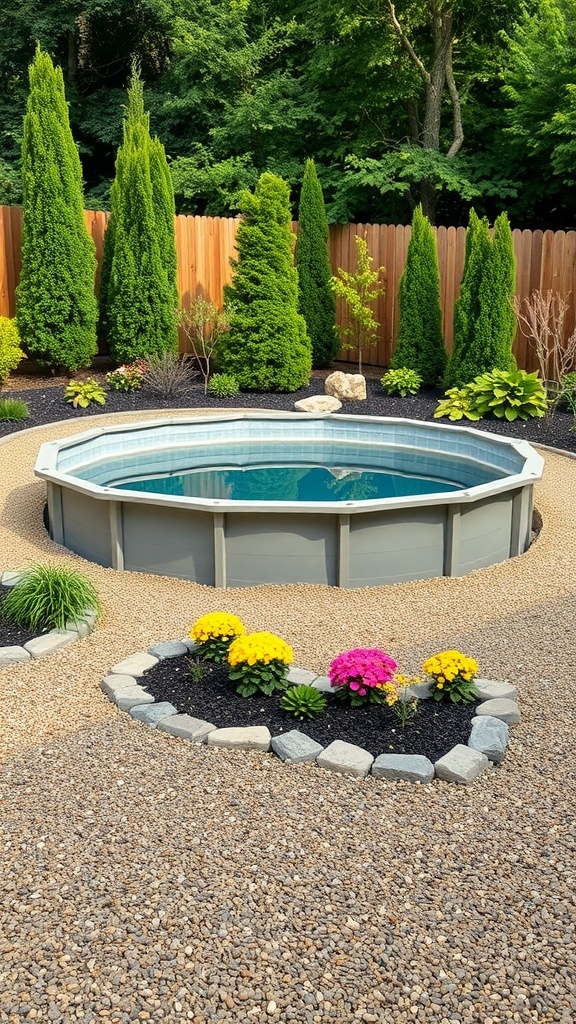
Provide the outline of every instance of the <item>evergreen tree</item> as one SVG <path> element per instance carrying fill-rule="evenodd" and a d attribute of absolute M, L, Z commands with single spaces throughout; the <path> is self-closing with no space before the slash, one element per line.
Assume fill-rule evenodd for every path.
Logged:
<path fill-rule="evenodd" d="M 244 191 L 241 195 L 241 208 L 244 216 L 238 228 L 236 239 L 238 259 L 232 261 L 234 283 L 224 288 L 225 300 L 232 311 L 230 330 L 223 336 L 217 355 L 219 368 L 234 375 L 242 388 L 272 391 L 294 391 L 308 383 L 311 366 L 311 347 L 304 318 L 298 313 L 298 277 L 292 256 L 293 238 L 288 185 L 281 179 L 266 171 L 259 179 L 254 194 Z"/>
<path fill-rule="evenodd" d="M 25 350 L 43 367 L 73 371 L 89 365 L 97 350 L 96 330 L 97 310 L 94 288 L 96 266 L 95 247 L 84 221 L 81 166 L 70 128 L 61 69 L 53 66 L 50 56 L 38 46 L 29 72 L 30 88 L 23 130 L 22 163 L 23 191 L 22 268 L 16 295 L 18 328 Z"/>
<path fill-rule="evenodd" d="M 116 174 L 111 193 L 111 213 L 105 237 L 100 289 L 101 329 L 112 356 L 119 364 L 177 349 L 176 307 L 178 298 L 176 283 L 176 254 L 174 232 L 174 200 L 163 148 L 158 140 L 149 138 L 149 117 L 144 108 L 142 81 L 134 70 L 128 92 L 128 106 L 123 127 L 123 142 L 117 154 Z"/>
<path fill-rule="evenodd" d="M 328 226 L 322 189 L 316 173 L 314 160 L 306 160 L 298 213 L 299 229 L 295 252 L 295 264 L 298 272 L 300 295 L 300 311 L 305 319 L 312 346 L 312 364 L 314 368 L 330 366 L 339 351 L 339 340 L 336 324 L 336 307 L 334 294 L 331 284 L 331 271 L 328 248 Z"/>
<path fill-rule="evenodd" d="M 440 281 L 436 242 L 430 223 L 419 204 L 415 209 L 412 222 L 412 231 L 407 253 L 406 265 L 399 284 L 399 333 L 390 366 L 395 369 L 406 367 L 419 373 L 424 384 L 434 385 L 443 374 L 446 367 L 447 358 L 442 331 L 442 312 L 440 302 Z"/>
<path fill-rule="evenodd" d="M 466 239 L 465 261 L 460 293 L 454 309 L 454 337 L 453 350 L 444 379 L 445 388 L 464 386 L 481 373 L 497 368 L 507 370 L 514 367 L 515 363 L 511 350 L 516 324 L 512 303 L 515 280 L 515 263 L 512 238 L 507 217 L 504 213 L 495 220 L 494 239 L 490 238 L 487 218 L 479 219 L 472 208 Z"/>

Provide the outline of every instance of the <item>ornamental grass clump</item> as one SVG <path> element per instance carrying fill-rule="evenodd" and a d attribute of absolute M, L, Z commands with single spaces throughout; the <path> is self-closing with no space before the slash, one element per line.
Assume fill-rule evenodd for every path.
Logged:
<path fill-rule="evenodd" d="M 397 664 L 387 653 L 379 649 L 354 649 L 337 656 L 331 663 L 328 675 L 336 696 L 349 701 L 352 707 L 368 703 L 387 704 L 391 707 L 399 697 L 393 679 Z"/>
<path fill-rule="evenodd" d="M 257 693 L 269 696 L 276 691 L 284 691 L 287 686 L 287 670 L 293 659 L 293 650 L 284 640 L 269 632 L 257 632 L 239 637 L 231 643 L 228 653 L 228 662 L 230 666 L 230 679 L 237 684 L 235 690 L 244 697 L 249 697 Z"/>
<path fill-rule="evenodd" d="M 434 700 L 438 701 L 446 699 L 454 703 L 470 703 L 477 699 L 478 695 L 474 685 L 474 679 L 478 671 L 478 666 L 475 660 L 456 650 L 448 650 L 439 653 L 426 660 L 423 665 L 423 672 L 429 677 L 432 691 L 431 695 Z"/>
<path fill-rule="evenodd" d="M 189 634 L 196 644 L 196 655 L 202 660 L 212 661 L 216 663 L 223 663 L 227 660 L 230 646 L 236 638 L 245 634 L 245 628 L 240 619 L 235 615 L 223 612 L 213 612 L 200 617 L 193 626 Z"/>
<path fill-rule="evenodd" d="M 22 575 L 2 601 L 0 610 L 3 621 L 31 630 L 65 629 L 67 623 L 79 624 L 87 621 L 93 611 L 100 617 L 100 603 L 96 589 L 90 580 L 82 574 L 65 566 L 32 564 Z"/>

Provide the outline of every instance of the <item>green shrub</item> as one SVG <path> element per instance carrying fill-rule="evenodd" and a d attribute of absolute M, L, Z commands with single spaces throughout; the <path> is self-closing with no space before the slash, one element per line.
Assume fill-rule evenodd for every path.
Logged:
<path fill-rule="evenodd" d="M 476 407 L 475 397 L 470 385 L 466 385 L 461 388 L 452 388 L 447 390 L 444 398 L 441 399 L 434 413 L 434 418 L 448 417 L 452 421 L 458 421 L 464 418 L 473 421 L 478 421 L 481 417 Z"/>
<path fill-rule="evenodd" d="M 409 394 L 413 395 L 418 392 L 423 382 L 421 376 L 417 371 L 406 367 L 398 367 L 400 368 L 388 370 L 383 376 L 380 381 L 386 394 L 393 395 L 397 393 L 404 397 Z"/>
<path fill-rule="evenodd" d="M 0 388 L 4 384 L 12 370 L 16 369 L 21 359 L 25 358 L 24 354 L 20 346 L 20 338 L 15 320 L 6 317 L 0 316 Z"/>
<path fill-rule="evenodd" d="M 331 271 L 328 247 L 329 232 L 322 189 L 316 173 L 314 161 L 309 159 L 306 163 L 299 204 L 298 217 L 299 227 L 295 252 L 295 264 L 298 272 L 300 303 L 300 311 L 304 317 L 311 342 L 313 367 L 328 367 L 337 356 L 339 348 L 339 338 L 336 326 L 336 307 L 334 294 L 331 284 Z"/>
<path fill-rule="evenodd" d="M 497 418 L 512 422 L 517 419 L 524 420 L 543 417 L 546 413 L 547 403 L 546 392 L 536 372 L 530 374 L 523 370 L 507 371 L 496 369 L 478 376 L 471 384 L 474 405 L 481 417 L 493 415 Z"/>
<path fill-rule="evenodd" d="M 104 405 L 106 400 L 106 393 L 104 388 L 93 377 L 89 377 L 84 381 L 79 381 L 71 380 L 66 387 L 65 392 L 65 399 L 75 407 L 87 408 L 91 403 Z"/>
<path fill-rule="evenodd" d="M 63 566 L 32 564 L 21 576 L 2 601 L 0 609 L 3 620 L 31 630 L 63 629 L 67 623 L 79 624 L 86 621 L 90 612 L 94 611 L 99 618 L 101 611 L 96 589 L 90 580 L 79 572 Z"/>
<path fill-rule="evenodd" d="M 20 421 L 29 417 L 29 409 L 25 402 L 15 399 L 6 399 L 0 399 L 0 421 L 6 422 L 9 421 Z"/>
<path fill-rule="evenodd" d="M 176 267 L 174 232 L 174 203 L 170 177 L 161 145 L 149 135 L 149 114 L 144 110 L 143 85 L 137 73 L 133 71 L 128 92 L 128 104 L 123 127 L 123 141 L 117 153 L 115 178 L 111 191 L 111 211 L 105 235 L 100 288 L 100 330 L 116 363 L 129 363 L 168 351 L 175 352 L 178 344 L 175 309 L 177 304 L 175 275 Z"/>
<path fill-rule="evenodd" d="M 232 260 L 233 276 L 232 284 L 224 288 L 225 303 L 232 311 L 230 329 L 221 339 L 216 353 L 218 369 L 234 375 L 241 389 L 286 392 L 294 391 L 308 383 L 311 367 L 311 348 L 304 318 L 298 313 L 298 274 L 293 264 L 292 251 L 293 240 L 288 184 L 269 172 L 260 176 L 254 195 L 247 191 L 241 192 L 241 209 L 244 216 L 239 225 L 236 237 L 238 260 Z"/>
<path fill-rule="evenodd" d="M 447 359 L 442 330 L 442 313 L 440 301 L 440 279 L 435 235 L 429 221 L 419 204 L 414 212 L 405 268 L 399 284 L 399 332 L 390 366 L 394 369 L 408 367 L 418 372 L 425 384 L 434 386 L 445 371 Z"/>
<path fill-rule="evenodd" d="M 292 686 L 286 692 L 279 702 L 282 709 L 289 712 L 296 718 L 301 720 L 318 718 L 324 710 L 326 705 L 326 699 L 321 692 L 311 686 L 305 685 Z"/>
<path fill-rule="evenodd" d="M 235 397 L 239 392 L 239 387 L 238 382 L 232 374 L 226 373 L 216 373 L 210 379 L 207 386 L 207 393 L 213 396 L 222 398 L 227 397 Z"/>
<path fill-rule="evenodd" d="M 25 351 L 44 367 L 74 371 L 89 366 L 97 350 L 96 326 L 97 310 L 94 288 L 96 266 L 95 245 L 86 227 L 83 210 L 82 173 L 78 153 L 72 137 L 61 69 L 53 66 L 50 56 L 38 46 L 29 72 L 30 88 L 23 130 L 22 161 L 23 198 L 22 267 L 16 294 L 18 327 Z"/>
<path fill-rule="evenodd" d="M 570 412 L 576 416 L 576 370 L 563 375 L 560 385 L 560 394 L 559 398 L 561 403 L 567 406 Z"/>

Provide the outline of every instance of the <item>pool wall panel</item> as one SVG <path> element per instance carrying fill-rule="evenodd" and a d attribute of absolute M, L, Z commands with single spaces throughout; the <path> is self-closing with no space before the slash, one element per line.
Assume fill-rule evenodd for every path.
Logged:
<path fill-rule="evenodd" d="M 80 555 L 105 567 L 112 567 L 109 503 L 95 499 L 68 488 L 61 488 L 63 545 Z"/>
<path fill-rule="evenodd" d="M 215 586 L 214 555 L 214 518 L 212 514 L 176 508 L 158 507 L 153 505 L 122 503 L 124 566 L 126 570 L 156 573 L 184 579 L 190 579 L 205 585 Z"/>
<path fill-rule="evenodd" d="M 510 556 L 513 499 L 511 493 L 492 497 L 471 506 L 460 506 L 460 537 L 459 556 L 456 575 L 464 575 L 475 569 L 482 568 L 506 560 Z"/>
<path fill-rule="evenodd" d="M 226 538 L 226 578 L 228 586 L 249 586 L 260 583 L 316 583 L 337 585 L 338 518 L 330 516 L 267 514 L 238 514 L 226 514 L 225 534 Z"/>
<path fill-rule="evenodd" d="M 402 582 L 420 578 L 436 577 L 443 575 L 446 512 L 443 506 L 413 510 L 402 509 L 395 512 L 372 513 L 364 516 L 351 516 L 349 547 L 350 552 L 349 587 L 359 587 Z"/>

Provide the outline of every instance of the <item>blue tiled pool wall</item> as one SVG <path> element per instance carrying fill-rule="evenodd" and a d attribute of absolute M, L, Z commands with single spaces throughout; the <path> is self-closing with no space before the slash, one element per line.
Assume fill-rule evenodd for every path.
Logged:
<path fill-rule="evenodd" d="M 377 457 L 378 446 L 398 446 L 398 455 L 391 447 L 381 448 L 384 458 L 393 458 L 389 466 L 398 468 L 400 459 L 408 472 L 418 458 L 418 469 L 429 475 L 443 476 L 445 471 L 438 472 L 439 463 L 449 454 L 465 461 L 467 471 L 473 473 L 467 487 L 478 481 L 475 473 L 486 473 L 486 465 L 495 469 L 492 479 L 521 472 L 525 462 L 524 456 L 509 444 L 496 441 L 484 435 L 475 436 L 459 433 L 457 429 L 398 422 L 347 421 L 343 419 L 294 419 L 237 418 L 227 420 L 183 422 L 177 421 L 153 426 L 104 431 L 93 437 L 59 447 L 55 467 L 58 471 L 80 476 L 102 486 L 109 482 L 111 469 L 115 478 L 117 464 L 122 477 L 134 455 L 146 453 L 146 463 L 150 473 L 171 472 L 175 468 L 170 452 L 162 449 L 196 447 L 220 460 L 227 442 L 243 442 L 254 458 L 274 439 L 285 449 L 289 443 L 297 457 L 309 459 L 313 443 L 318 442 L 325 457 L 344 441 L 346 447 L 356 442 L 361 450 L 364 445 L 370 450 L 370 462 Z M 85 477 L 88 463 L 94 463 L 95 476 Z M 342 446 L 335 461 L 341 458 Z M 428 452 L 428 457 L 423 459 L 422 452 Z M 168 468 L 160 469 L 163 461 Z M 116 454 L 119 461 L 110 458 Z"/>

